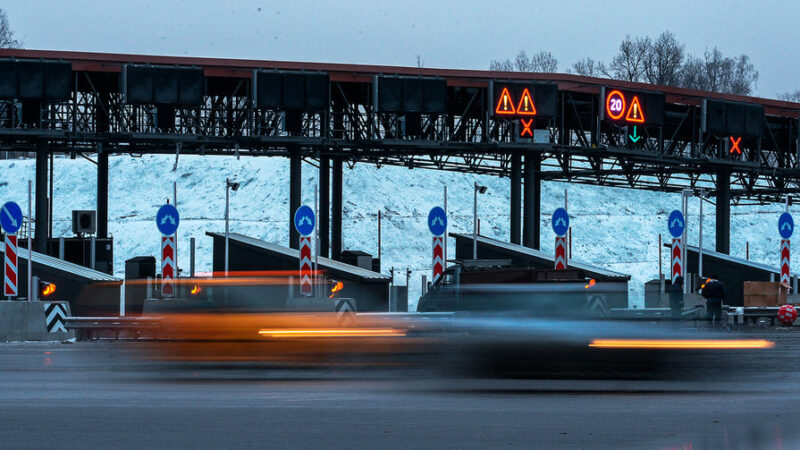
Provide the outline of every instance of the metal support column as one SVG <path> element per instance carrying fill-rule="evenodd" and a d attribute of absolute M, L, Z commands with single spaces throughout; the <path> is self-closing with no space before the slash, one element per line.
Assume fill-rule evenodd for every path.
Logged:
<path fill-rule="evenodd" d="M 108 206 L 109 172 L 109 158 L 107 152 L 100 148 L 97 155 L 97 238 L 108 238 Z"/>
<path fill-rule="evenodd" d="M 301 168 L 302 160 L 298 149 L 293 147 L 290 159 L 290 174 L 289 225 L 289 247 L 295 249 L 299 249 L 299 234 L 294 225 L 294 214 L 301 205 L 301 193 L 302 179 Z"/>
<path fill-rule="evenodd" d="M 45 254 L 47 250 L 48 230 L 48 201 L 47 197 L 48 187 L 48 149 L 46 145 L 39 144 L 36 148 L 35 183 L 35 217 L 34 240 L 34 250 Z"/>
<path fill-rule="evenodd" d="M 330 157 L 326 156 L 320 156 L 319 163 L 319 193 L 320 197 L 318 222 L 320 242 L 320 252 L 322 257 L 329 257 L 330 239 Z"/>
<path fill-rule="evenodd" d="M 343 176 L 342 172 L 343 162 L 340 156 L 333 159 L 332 188 L 331 223 L 331 258 L 335 260 L 341 260 L 342 246 L 342 226 L 343 204 Z"/>
<path fill-rule="evenodd" d="M 540 249 L 540 226 L 541 204 L 541 181 L 540 177 L 541 163 L 539 155 L 533 152 L 525 154 L 524 173 L 524 178 L 523 245 L 529 248 Z"/>
<path fill-rule="evenodd" d="M 716 224 L 716 251 L 720 253 L 730 254 L 730 207 L 731 203 L 730 184 L 730 173 L 728 169 L 719 169 L 717 173 Z"/>
<path fill-rule="evenodd" d="M 514 153 L 511 157 L 510 195 L 510 242 L 513 244 L 520 244 L 521 234 L 521 200 L 522 195 L 521 186 L 521 177 L 522 165 L 520 153 Z"/>

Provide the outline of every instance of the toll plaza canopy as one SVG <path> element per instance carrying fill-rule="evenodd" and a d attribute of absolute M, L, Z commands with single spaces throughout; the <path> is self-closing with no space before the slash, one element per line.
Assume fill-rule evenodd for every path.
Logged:
<path fill-rule="evenodd" d="M 540 249 L 541 180 L 549 180 L 670 192 L 702 189 L 716 200 L 716 251 L 729 254 L 731 204 L 781 201 L 787 196 L 800 198 L 800 103 L 566 74 L 505 72 L 344 64 L 116 54 L 0 48 L 0 150 L 36 153 L 35 249 L 45 253 L 48 236 L 47 161 L 52 153 L 97 154 L 97 236 L 108 238 L 108 154 L 174 154 L 177 162 L 180 154 L 289 157 L 288 245 L 295 249 L 299 238 L 290 221 L 302 200 L 302 161 L 314 161 L 319 169 L 321 253 L 341 260 L 342 167 L 361 163 L 453 171 L 509 177 L 510 183 L 510 242 Z"/>
<path fill-rule="evenodd" d="M 724 303 L 731 306 L 744 306 L 744 281 L 778 281 L 780 277 L 780 268 L 776 266 L 771 266 L 709 250 L 703 248 L 703 276 L 708 277 L 715 276 L 725 285 L 727 293 Z M 686 269 L 688 274 L 697 275 L 699 267 L 699 248 L 695 246 L 686 246 L 687 262 Z M 798 276 L 797 272 L 790 272 L 791 284 L 796 293 Z M 777 248 L 774 256 L 778 259 Z"/>
<path fill-rule="evenodd" d="M 510 260 L 513 267 L 530 267 L 538 269 L 553 269 L 555 256 L 542 251 L 501 241 L 483 236 L 478 236 L 478 258 L 483 259 L 505 259 Z M 567 259 L 568 268 L 579 269 L 588 277 L 600 282 L 622 282 L 627 283 L 631 279 L 631 275 L 621 273 L 608 270 L 601 267 L 585 263 L 572 259 Z M 471 259 L 472 255 L 473 236 L 469 234 L 451 233 L 448 234 L 456 239 L 456 259 L 462 260 Z"/>
<path fill-rule="evenodd" d="M 55 284 L 57 288 L 49 300 L 58 301 L 69 301 L 72 314 L 76 316 L 101 315 L 119 315 L 121 279 L 96 270 L 33 251 L 31 257 L 33 275 L 44 281 Z M 18 298 L 27 298 L 28 249 L 20 248 L 18 254 Z M 5 244 L 0 241 L 0 262 L 5 256 Z"/>
<path fill-rule="evenodd" d="M 344 286 L 338 296 L 356 299 L 358 311 L 388 311 L 388 303 L 390 276 L 327 258 L 319 257 L 319 269 L 330 279 L 343 282 Z M 299 271 L 299 250 L 289 248 L 237 233 L 229 233 L 229 271 L 266 271 L 270 270 L 291 271 Z M 216 274 L 224 271 L 225 233 L 206 232 L 214 239 L 213 252 L 213 269 Z"/>

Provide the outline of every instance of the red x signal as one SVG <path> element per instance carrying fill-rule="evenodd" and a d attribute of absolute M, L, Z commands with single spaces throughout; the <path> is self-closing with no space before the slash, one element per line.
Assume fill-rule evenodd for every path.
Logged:
<path fill-rule="evenodd" d="M 729 151 L 730 154 L 733 154 L 735 152 L 740 155 L 742 153 L 740 147 L 739 149 L 739 145 L 742 139 L 742 137 L 735 138 L 733 136 L 729 137 L 730 140 L 732 145 Z"/>
<path fill-rule="evenodd" d="M 520 124 L 522 125 L 522 129 L 520 132 L 520 137 L 524 137 L 527 136 L 533 137 L 533 136 L 531 128 L 534 119 L 530 119 L 526 121 L 525 119 L 520 119 Z"/>

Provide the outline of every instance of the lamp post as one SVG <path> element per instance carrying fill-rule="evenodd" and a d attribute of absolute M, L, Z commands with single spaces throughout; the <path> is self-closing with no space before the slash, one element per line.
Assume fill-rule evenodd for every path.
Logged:
<path fill-rule="evenodd" d="M 480 185 L 476 182 L 474 182 L 474 198 L 473 221 L 473 259 L 476 260 L 477 258 L 477 197 L 478 193 L 483 194 L 486 192 L 487 188 L 488 187 Z"/>
<path fill-rule="evenodd" d="M 229 267 L 229 190 L 237 191 L 240 185 L 238 182 L 232 182 L 230 179 L 226 178 L 226 185 L 225 208 L 225 244 L 224 267 L 225 276 L 228 277 Z"/>

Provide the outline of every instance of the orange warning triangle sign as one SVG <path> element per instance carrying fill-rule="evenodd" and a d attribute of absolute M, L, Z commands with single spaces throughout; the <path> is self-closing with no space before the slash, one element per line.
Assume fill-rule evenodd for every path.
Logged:
<path fill-rule="evenodd" d="M 644 123 L 645 121 L 644 113 L 641 106 L 638 96 L 634 96 L 633 98 L 625 119 L 629 122 L 640 123 Z"/>
<path fill-rule="evenodd" d="M 517 108 L 517 114 L 522 115 L 533 116 L 537 114 L 535 106 L 533 100 L 529 91 L 529 89 L 525 88 Z"/>
<path fill-rule="evenodd" d="M 502 92 L 498 101 L 495 111 L 496 114 L 503 115 L 512 115 L 517 114 L 510 94 L 508 88 L 503 88 Z"/>

